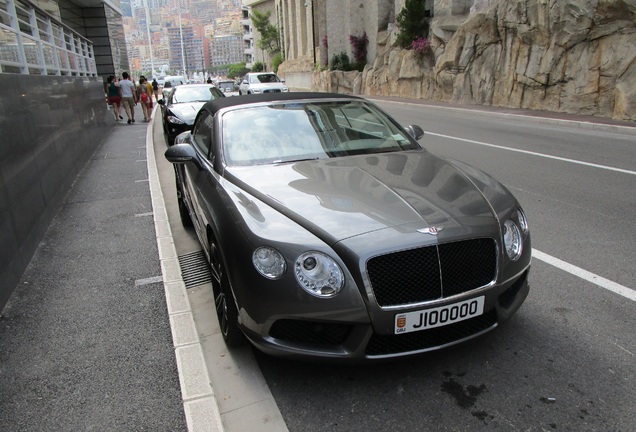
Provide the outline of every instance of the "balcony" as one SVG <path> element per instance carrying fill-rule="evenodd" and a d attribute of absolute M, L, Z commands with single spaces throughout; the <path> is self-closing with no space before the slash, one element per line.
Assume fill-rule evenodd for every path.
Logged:
<path fill-rule="evenodd" d="M 12 2 L 0 2 L 0 16 L 8 17 L 9 24 L 5 24 L 3 19 L 0 23 L 0 28 L 4 36 L 0 40 L 0 73 L 10 73 L 48 75 L 97 76 L 97 70 L 93 46 L 90 41 L 47 14 L 43 10 L 34 8 L 30 3 L 19 0 Z"/>

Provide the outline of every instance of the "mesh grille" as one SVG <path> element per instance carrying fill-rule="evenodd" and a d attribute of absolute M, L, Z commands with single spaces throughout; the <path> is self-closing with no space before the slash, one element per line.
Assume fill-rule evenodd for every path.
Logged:
<path fill-rule="evenodd" d="M 510 307 L 513 302 L 516 298 L 523 285 L 526 280 L 528 275 L 527 269 L 522 275 L 522 276 L 517 279 L 513 285 L 512 285 L 505 291 L 499 296 L 499 303 L 501 307 L 506 308 Z"/>
<path fill-rule="evenodd" d="M 472 240 L 420 248 L 383 255 L 370 259 L 367 263 L 367 270 L 376 300 L 381 307 L 402 305 L 423 302 L 442 298 L 465 292 L 486 285 L 495 279 L 497 258 L 496 245 L 493 239 L 476 239 Z"/>
<path fill-rule="evenodd" d="M 327 323 L 322 323 L 306 321 L 283 319 L 275 322 L 271 328 L 269 333 L 271 337 L 290 342 L 324 345 L 336 346 L 343 343 L 350 333 L 353 327 L 352 325 Z"/>
<path fill-rule="evenodd" d="M 393 335 L 380 335 L 374 334 L 371 338 L 365 353 L 369 356 L 387 355 L 421 350 L 438 347 L 450 343 L 464 339 L 479 333 L 495 325 L 497 317 L 495 309 L 483 314 L 483 315 L 449 325 L 412 333 Z"/>
<path fill-rule="evenodd" d="M 436 247 L 422 248 L 394 253 L 373 258 L 367 262 L 367 269 L 376 299 L 380 306 L 396 305 L 412 303 L 441 298 L 441 282 Z"/>
<path fill-rule="evenodd" d="M 472 289 L 486 285 L 494 279 L 496 274 L 496 248 L 493 239 L 480 239 L 475 240 L 438 245 L 443 283 L 443 296 L 447 297 L 468 291 Z"/>

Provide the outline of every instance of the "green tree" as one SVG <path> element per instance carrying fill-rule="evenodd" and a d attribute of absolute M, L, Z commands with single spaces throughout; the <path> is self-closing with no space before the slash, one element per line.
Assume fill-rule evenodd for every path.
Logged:
<path fill-rule="evenodd" d="M 276 53 L 272 59 L 272 68 L 275 73 L 277 73 L 279 65 L 284 61 L 284 59 L 281 53 Z"/>
<path fill-rule="evenodd" d="M 229 67 L 229 68 L 227 76 L 228 78 L 233 79 L 237 77 L 241 77 L 250 71 L 246 68 L 246 64 L 243 62 L 241 63 L 234 64 Z"/>
<path fill-rule="evenodd" d="M 265 66 L 263 62 L 258 61 L 254 63 L 253 64 L 251 70 L 253 72 L 261 72 L 265 70 Z"/>
<path fill-rule="evenodd" d="M 333 55 L 329 64 L 329 69 L 332 70 L 350 71 L 354 69 L 350 62 L 348 55 L 344 51 L 340 53 Z"/>
<path fill-rule="evenodd" d="M 272 24 L 268 21 L 271 15 L 271 11 L 267 11 L 266 13 L 262 13 L 256 10 L 252 10 L 251 20 L 254 27 L 261 34 L 257 44 L 259 48 L 265 50 L 271 55 L 273 55 L 281 51 L 280 46 L 280 39 L 279 32 L 275 25 Z"/>
<path fill-rule="evenodd" d="M 399 29 L 399 33 L 397 37 L 397 43 L 403 48 L 408 48 L 417 37 L 427 37 L 429 32 L 429 13 L 425 8 L 425 0 L 406 0 L 404 6 L 396 18 Z"/>

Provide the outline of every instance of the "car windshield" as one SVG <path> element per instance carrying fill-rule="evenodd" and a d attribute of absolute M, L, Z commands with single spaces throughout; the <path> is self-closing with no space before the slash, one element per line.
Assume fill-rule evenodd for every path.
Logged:
<path fill-rule="evenodd" d="M 280 82 L 280 80 L 277 75 L 273 74 L 257 74 L 259 75 L 252 76 L 251 79 L 251 83 L 256 83 L 254 84 L 263 83 L 276 83 Z"/>
<path fill-rule="evenodd" d="M 291 103 L 237 109 L 225 113 L 222 118 L 223 148 L 226 163 L 231 166 L 257 165 L 290 162 L 302 160 L 330 158 L 351 155 L 367 154 L 419 149 L 419 145 L 411 139 L 390 119 L 374 106 L 363 101 L 345 101 L 339 102 Z"/>
<path fill-rule="evenodd" d="M 206 86 L 180 86 L 175 89 L 172 100 L 172 103 L 180 103 L 203 102 L 214 99 L 218 97 L 223 97 L 223 95 L 219 96 L 219 90 L 214 87 Z"/>

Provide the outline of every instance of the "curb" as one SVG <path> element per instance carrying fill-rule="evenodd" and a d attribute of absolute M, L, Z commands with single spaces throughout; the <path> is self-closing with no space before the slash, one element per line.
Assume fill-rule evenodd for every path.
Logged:
<path fill-rule="evenodd" d="M 178 259 L 166 210 L 164 198 L 161 189 L 154 150 L 154 117 L 157 111 L 157 106 L 153 111 L 153 120 L 147 128 L 146 139 L 147 165 L 156 237 L 168 312 L 186 421 L 188 430 L 192 432 L 224 432 L 220 413 L 210 381 L 205 362 L 201 343 L 199 339 Z"/>

